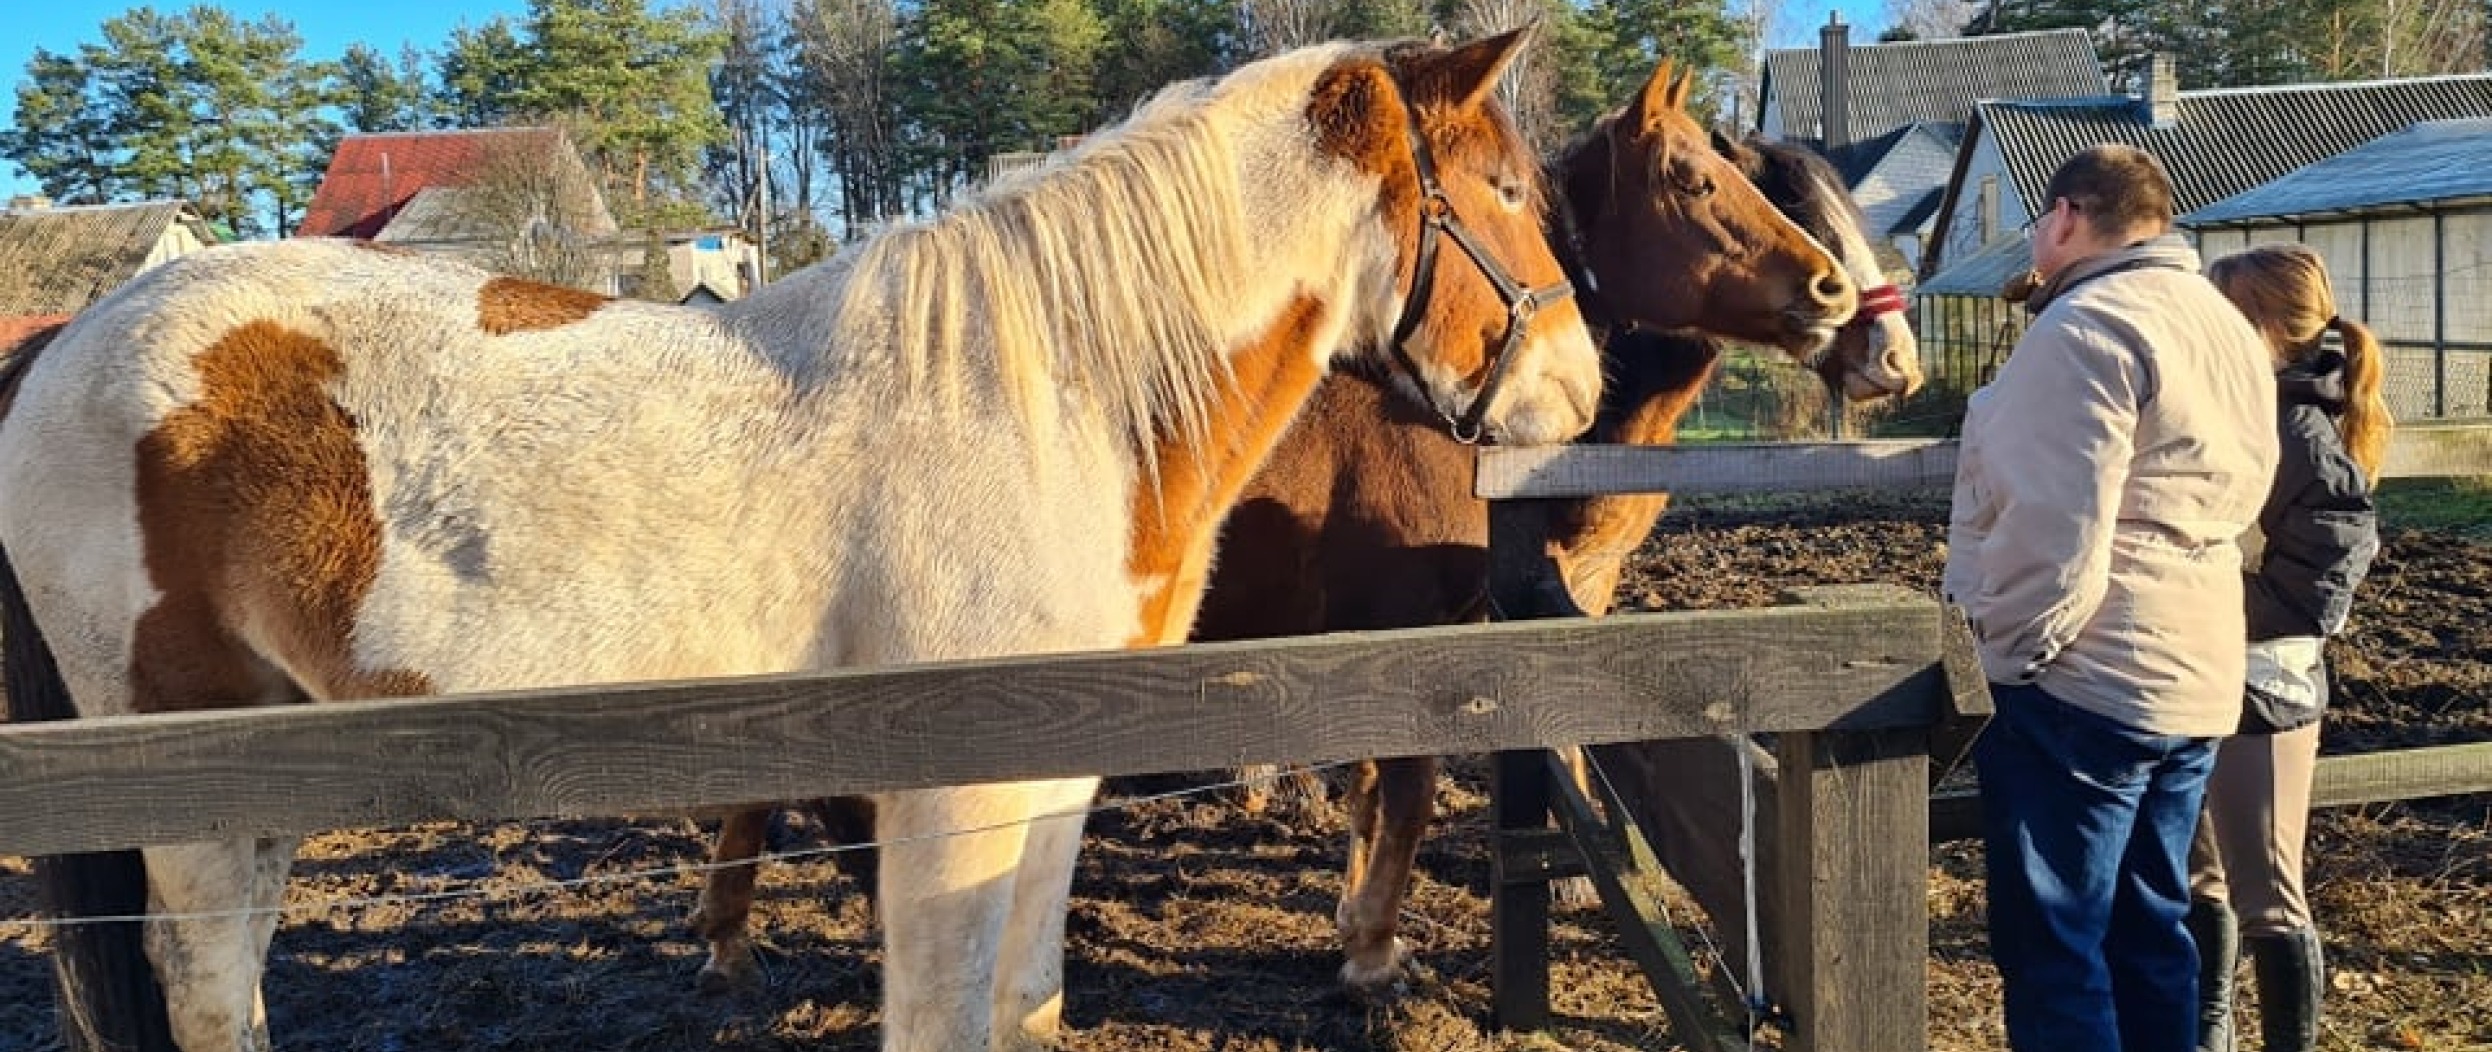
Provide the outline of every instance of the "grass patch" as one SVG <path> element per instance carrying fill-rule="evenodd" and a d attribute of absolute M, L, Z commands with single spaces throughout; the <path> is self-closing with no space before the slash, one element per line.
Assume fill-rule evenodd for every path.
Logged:
<path fill-rule="evenodd" d="M 2384 526 L 2451 532 L 2478 539 L 2492 540 L 2492 477 L 2467 478 L 2393 478 L 2382 481 L 2376 498 Z"/>

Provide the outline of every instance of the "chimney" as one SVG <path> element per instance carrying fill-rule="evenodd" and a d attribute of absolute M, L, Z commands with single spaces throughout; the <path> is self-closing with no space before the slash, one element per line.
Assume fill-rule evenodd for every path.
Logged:
<path fill-rule="evenodd" d="M 1848 28 L 1838 10 L 1830 13 L 1829 21 L 1821 30 L 1820 65 L 1820 137 L 1823 149 L 1829 153 L 1850 144 L 1848 84 L 1849 80 Z"/>
<path fill-rule="evenodd" d="M 2167 52 L 2156 52 L 2147 56 L 2140 78 L 2140 93 L 2150 126 L 2167 129 L 2178 122 L 2177 102 L 2179 74 L 2176 54 Z"/>

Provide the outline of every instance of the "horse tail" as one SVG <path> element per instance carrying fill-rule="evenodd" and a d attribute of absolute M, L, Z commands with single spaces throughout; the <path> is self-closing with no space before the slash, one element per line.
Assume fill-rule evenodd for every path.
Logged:
<path fill-rule="evenodd" d="M 57 1007 L 64 1044 L 73 1052 L 153 1052 L 174 1049 L 164 998 L 144 952 L 141 922 L 62 925 L 52 932 Z M 5 548 L 0 548 L 0 672 L 4 672 L 6 722 L 27 723 L 71 719 L 77 715 L 52 653 L 36 623 Z M 143 855 L 135 850 L 38 857 L 32 860 L 42 912 L 52 918 L 134 916 L 146 913 L 148 902 Z M 17 347 L 0 367 L 0 408 L 8 405 L 33 356 L 52 334 L 48 332 Z"/>

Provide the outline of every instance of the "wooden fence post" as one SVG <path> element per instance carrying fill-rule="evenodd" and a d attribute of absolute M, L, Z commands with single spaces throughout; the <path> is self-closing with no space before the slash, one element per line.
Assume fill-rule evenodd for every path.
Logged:
<path fill-rule="evenodd" d="M 1522 1031 L 1545 1029 L 1549 1022 L 1549 898 L 1553 866 L 1548 846 L 1556 839 L 1548 827 L 1551 816 L 1550 781 L 1544 749 L 1498 752 L 1494 760 L 1491 807 L 1493 858 L 1491 935 L 1494 1024 L 1501 1028 Z"/>
<path fill-rule="evenodd" d="M 1781 958 L 1807 966 L 1784 969 L 1793 985 L 1778 992 L 1790 1016 L 1787 1048 L 1797 1052 L 1851 1052 L 1855 1050 L 1915 1050 L 1927 1047 L 1928 869 L 1927 802 L 1930 742 L 1927 729 L 1864 732 L 1795 732 L 1776 736 L 1776 897 L 1782 916 L 1775 933 Z M 1892 601 L 1902 590 L 1892 585 L 1796 589 L 1791 597 L 1818 607 Z"/>

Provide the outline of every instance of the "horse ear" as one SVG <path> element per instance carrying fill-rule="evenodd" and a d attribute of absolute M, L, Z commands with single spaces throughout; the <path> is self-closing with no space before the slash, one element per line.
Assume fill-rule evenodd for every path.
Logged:
<path fill-rule="evenodd" d="M 1735 157 L 1740 146 L 1738 142 L 1730 136 L 1718 125 L 1709 126 L 1710 141 L 1714 150 L 1726 157 Z"/>
<path fill-rule="evenodd" d="M 1683 111 L 1694 86 L 1696 74 L 1693 70 L 1682 71 L 1673 81 L 1669 88 L 1668 105 L 1670 109 Z"/>
<path fill-rule="evenodd" d="M 1664 114 L 1677 110 L 1679 105 L 1676 89 L 1677 74 L 1672 59 L 1665 57 L 1658 64 L 1637 97 L 1630 114 L 1637 129 L 1650 129 Z"/>
<path fill-rule="evenodd" d="M 1413 56 L 1406 76 L 1415 96 L 1450 101 L 1462 109 L 1479 108 L 1492 96 L 1502 75 L 1527 45 L 1537 23 L 1537 19 L 1521 27 L 1445 50 Z"/>

